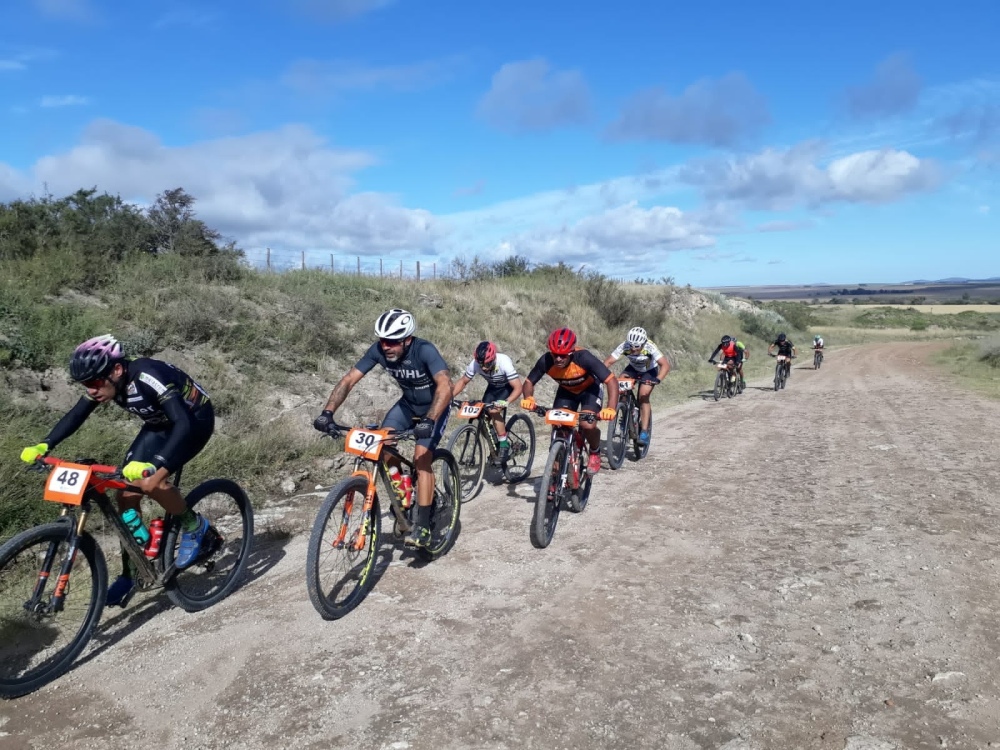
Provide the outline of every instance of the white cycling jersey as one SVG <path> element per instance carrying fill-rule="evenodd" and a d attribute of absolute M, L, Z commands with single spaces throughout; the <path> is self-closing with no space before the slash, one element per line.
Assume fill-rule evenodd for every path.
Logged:
<path fill-rule="evenodd" d="M 644 373 L 657 368 L 657 361 L 664 355 L 652 341 L 648 340 L 639 352 L 633 352 L 631 344 L 626 341 L 617 347 L 610 355 L 616 361 L 624 355 L 628 358 L 630 365 L 636 372 Z"/>
<path fill-rule="evenodd" d="M 813 345 L 814 348 L 823 348 L 824 346 L 824 342 L 822 338 L 818 339 L 820 340 L 814 340 Z"/>
<path fill-rule="evenodd" d="M 474 360 L 470 362 L 465 371 L 465 376 L 470 379 L 474 379 L 477 374 L 483 376 L 491 386 L 505 386 L 509 381 L 518 379 L 519 376 L 509 356 L 501 353 L 496 354 L 495 366 L 492 372 L 487 372 L 483 370 L 479 363 Z"/>

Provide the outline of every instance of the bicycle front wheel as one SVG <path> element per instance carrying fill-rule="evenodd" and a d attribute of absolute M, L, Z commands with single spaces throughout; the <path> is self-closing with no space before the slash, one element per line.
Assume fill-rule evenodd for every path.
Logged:
<path fill-rule="evenodd" d="M 364 476 L 353 476 L 345 479 L 332 488 L 320 508 L 313 526 L 308 545 L 306 568 L 306 579 L 309 596 L 313 605 L 323 618 L 328 620 L 339 619 L 359 605 L 377 580 L 374 574 L 380 537 L 381 519 L 378 497 L 375 497 L 369 513 L 363 513 L 368 481 Z"/>
<path fill-rule="evenodd" d="M 721 371 L 717 374 L 713 390 L 713 396 L 715 401 L 717 401 L 721 398 L 725 384 L 725 373 Z"/>
<path fill-rule="evenodd" d="M 75 558 L 62 606 L 55 610 L 51 598 L 68 551 L 72 528 L 67 522 L 56 522 L 35 527 L 13 537 L 0 548 L 0 696 L 11 698 L 30 693 L 66 672 L 89 641 L 103 611 L 107 586 L 107 566 L 101 550 L 89 533 L 78 537 L 79 553 Z"/>
<path fill-rule="evenodd" d="M 648 439 L 645 445 L 641 444 L 638 439 L 635 440 L 633 446 L 636 460 L 640 460 L 646 457 L 652 440 L 654 419 L 651 413 L 647 431 L 648 435 Z"/>
<path fill-rule="evenodd" d="M 561 508 L 564 487 L 562 478 L 569 453 L 567 444 L 562 440 L 556 440 L 551 445 L 546 464 L 541 477 L 529 534 L 532 545 L 538 548 L 546 548 L 552 540 Z"/>
<path fill-rule="evenodd" d="M 624 399 L 618 405 L 614 419 L 609 423 L 606 441 L 606 449 L 609 466 L 613 471 L 621 467 L 624 461 L 627 449 L 628 430 L 631 405 L 628 399 Z"/>
<path fill-rule="evenodd" d="M 536 444 L 534 427 L 531 421 L 523 414 L 516 414 L 507 421 L 506 427 L 510 448 L 509 457 L 503 465 L 504 474 L 507 482 L 514 483 L 524 480 L 530 475 L 534 457 Z"/>
<path fill-rule="evenodd" d="M 432 465 L 435 485 L 430 525 L 431 539 L 428 546 L 419 550 L 425 558 L 434 559 L 446 553 L 454 543 L 459 531 L 459 520 L 462 498 L 462 488 L 458 465 L 454 456 L 447 449 L 436 449 L 433 454 Z"/>
<path fill-rule="evenodd" d="M 226 479 L 211 479 L 195 487 L 186 497 L 187 504 L 208 520 L 210 526 L 202 546 L 202 551 L 191 566 L 179 571 L 164 584 L 167 596 L 177 606 L 189 612 L 200 611 L 217 603 L 226 597 L 236 588 L 248 563 L 254 532 L 254 522 L 252 506 L 245 492 L 236 482 Z M 181 528 L 175 522 L 167 535 L 164 551 L 163 564 L 168 567 L 173 561 L 180 540 Z"/>
<path fill-rule="evenodd" d="M 782 366 L 780 363 L 776 365 L 774 379 L 774 390 L 777 391 L 781 388 L 782 384 Z"/>
<path fill-rule="evenodd" d="M 479 422 L 472 422 L 455 431 L 448 442 L 447 449 L 454 457 L 457 463 L 461 487 L 461 502 L 467 502 L 477 495 L 482 486 L 486 463 L 485 454 L 479 432 Z"/>

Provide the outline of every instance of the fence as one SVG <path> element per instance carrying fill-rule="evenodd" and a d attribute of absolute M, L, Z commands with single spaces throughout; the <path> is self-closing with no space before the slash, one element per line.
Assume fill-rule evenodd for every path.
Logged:
<path fill-rule="evenodd" d="M 320 270 L 332 273 L 389 278 L 420 280 L 432 280 L 450 275 L 447 268 L 438 269 L 438 261 L 404 260 L 339 255 L 314 251 L 290 251 L 266 248 L 256 251 L 245 251 L 245 257 L 252 266 L 266 272 L 283 272 L 295 270 Z"/>

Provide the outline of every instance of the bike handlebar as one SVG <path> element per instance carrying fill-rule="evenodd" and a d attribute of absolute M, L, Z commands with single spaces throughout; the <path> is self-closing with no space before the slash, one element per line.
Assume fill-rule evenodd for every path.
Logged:
<path fill-rule="evenodd" d="M 581 421 L 591 422 L 596 422 L 599 418 L 599 414 L 578 412 Z M 536 404 L 536 405 L 531 411 L 539 416 L 545 416 L 546 412 L 556 407 L 549 407 L 541 406 Z"/>
<path fill-rule="evenodd" d="M 343 437 L 351 430 L 356 428 L 353 426 L 340 424 L 332 421 L 331 423 L 323 434 L 332 438 L 338 438 Z M 391 430 L 388 439 L 394 442 L 404 441 L 410 439 L 414 439 L 413 428 L 401 431 L 395 431 Z M 361 425 L 360 429 L 379 429 L 378 425 Z"/>

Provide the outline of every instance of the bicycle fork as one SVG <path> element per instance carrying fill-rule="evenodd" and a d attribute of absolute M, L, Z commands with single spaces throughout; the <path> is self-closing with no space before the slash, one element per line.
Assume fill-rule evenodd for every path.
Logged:
<path fill-rule="evenodd" d="M 369 480 L 363 502 L 361 524 L 355 532 L 352 539 L 346 542 L 351 514 L 356 496 L 353 492 L 345 499 L 342 512 L 342 520 L 337 536 L 330 545 L 336 549 L 343 549 L 347 547 L 358 552 L 364 549 L 367 543 L 367 539 L 371 529 L 371 512 L 376 494 L 376 485 L 374 479 L 365 472 L 358 472 L 359 475 L 364 474 Z"/>

